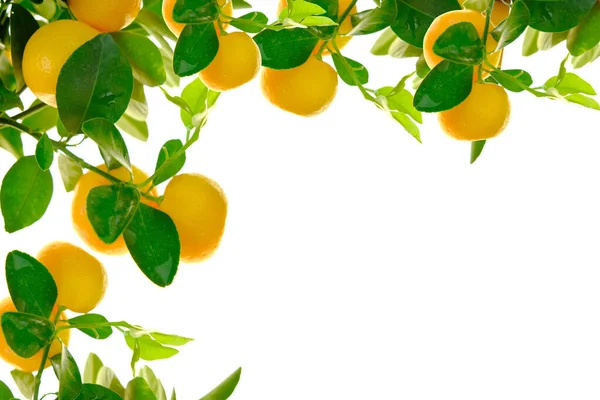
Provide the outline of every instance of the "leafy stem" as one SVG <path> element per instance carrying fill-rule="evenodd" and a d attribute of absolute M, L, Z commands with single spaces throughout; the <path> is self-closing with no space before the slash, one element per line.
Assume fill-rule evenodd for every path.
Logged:
<path fill-rule="evenodd" d="M 336 42 L 335 36 L 331 41 L 335 54 L 339 55 L 341 61 L 349 72 L 354 82 L 361 92 L 366 99 L 375 102 L 375 100 L 365 87 L 361 84 L 358 78 L 355 74 L 353 69 L 343 56 Z"/>
<path fill-rule="evenodd" d="M 496 73 L 500 75 L 505 79 L 510 81 L 521 88 L 538 97 L 549 97 L 547 93 L 536 90 L 528 86 L 513 76 L 499 69 L 492 64 L 486 60 L 485 62 L 488 67 L 492 69 L 492 71 L 486 71 L 488 72 L 492 72 Z"/>
<path fill-rule="evenodd" d="M 44 103 L 39 103 L 20 113 L 12 117 L 12 119 L 16 120 L 20 120 L 26 118 L 26 117 L 35 113 L 47 107 L 48 105 Z"/>
<path fill-rule="evenodd" d="M 350 13 L 353 8 L 357 3 L 358 0 L 352 0 L 348 7 L 346 8 L 338 20 L 338 24 L 335 28 L 331 41 L 335 39 L 337 36 L 339 32 L 339 30 L 342 24 L 348 17 Z M 318 56 L 321 56 L 326 47 L 329 42 L 329 41 L 324 41 L 317 52 Z"/>
<path fill-rule="evenodd" d="M 39 400 L 39 393 L 41 384 L 41 380 L 46 364 L 52 344 L 59 330 L 57 328 L 48 344 L 44 349 L 40 366 L 34 380 L 34 400 Z M 56 324 L 60 317 L 60 316 L 64 309 L 64 307 L 59 307 L 53 320 L 53 323 Z"/>
<path fill-rule="evenodd" d="M 487 61 L 487 45 L 488 35 L 490 27 L 491 22 L 491 18 L 495 2 L 495 0 L 489 0 L 488 6 L 486 10 L 486 18 L 483 35 L 482 41 L 484 52 L 484 56 Z M 479 67 L 478 73 L 478 77 L 479 81 L 483 81 L 483 68 Z"/>

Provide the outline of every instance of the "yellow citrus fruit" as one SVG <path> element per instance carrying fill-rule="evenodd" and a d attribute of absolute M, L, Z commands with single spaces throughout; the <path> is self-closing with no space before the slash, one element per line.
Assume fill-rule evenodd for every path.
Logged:
<path fill-rule="evenodd" d="M 181 261 L 191 263 L 203 261 L 213 254 L 219 244 L 224 231 L 228 207 L 226 196 L 218 184 L 207 177 L 197 174 L 183 174 L 175 177 L 168 183 L 160 209 L 166 213 L 173 219 L 179 234 L 181 245 Z"/>
<path fill-rule="evenodd" d="M 321 113 L 327 109 L 335 97 L 338 83 L 338 75 L 331 66 L 323 61 L 311 56 L 305 64 L 295 68 L 284 70 L 278 70 L 263 68 L 261 74 L 261 85 L 264 96 L 274 105 L 286 111 L 302 116 L 313 116 Z"/>
<path fill-rule="evenodd" d="M 109 255 L 118 255 L 125 254 L 127 250 L 123 237 L 121 235 L 113 244 L 107 244 L 100 239 L 94 230 L 87 216 L 87 198 L 91 190 L 96 187 L 106 185 L 110 185 L 112 182 L 90 170 L 80 178 L 75 189 L 72 207 L 72 219 L 75 230 L 83 241 L 94 250 L 101 253 Z M 123 167 L 110 171 L 111 175 L 123 181 L 128 182 L 131 180 L 131 174 Z M 133 165 L 133 183 L 140 183 L 145 181 L 149 176 Z M 155 203 L 143 197 L 141 202 L 156 207 Z M 101 165 L 97 167 L 106 172 L 106 165 Z M 157 193 L 154 188 L 150 193 L 155 197 Z M 147 186 L 144 190 L 148 190 Z"/>
<path fill-rule="evenodd" d="M 489 139 L 498 136 L 506 127 L 510 119 L 511 105 L 507 94 L 504 88 L 498 85 L 492 84 L 488 84 L 474 83 L 471 93 L 467 99 L 456 107 L 450 110 L 438 113 L 438 120 L 443 130 L 450 136 L 458 140 L 476 141 L 480 140 Z"/>
<path fill-rule="evenodd" d="M 142 7 L 142 0 L 69 0 L 68 3 L 70 9 L 78 20 L 87 24 L 102 32 L 116 32 L 130 25 L 136 18 Z"/>
<path fill-rule="evenodd" d="M 509 16 L 510 11 L 510 7 L 501 0 L 497 0 L 494 5 L 494 7 L 491 18 L 491 21 L 494 26 L 497 26 Z"/>
<path fill-rule="evenodd" d="M 19 356 L 8 346 L 2 329 L 0 329 L 0 358 L 20 370 L 26 372 L 33 372 L 38 370 L 42 360 L 43 354 L 42 350 L 30 358 L 23 358 Z M 17 311 L 10 297 L 8 297 L 0 301 L 0 319 L 4 313 Z M 61 353 L 62 347 L 58 339 L 56 339 L 51 346 L 49 354 L 49 358 Z M 58 334 L 58 338 L 67 346 L 70 338 L 70 330 L 63 330 Z M 66 314 L 62 313 L 59 320 L 67 320 Z M 57 310 L 56 307 L 49 319 L 53 320 Z M 46 368 L 51 365 L 49 359 L 45 366 Z M 66 323 L 58 322 L 58 327 Z"/>
<path fill-rule="evenodd" d="M 60 71 L 65 63 L 75 50 L 99 34 L 98 31 L 82 22 L 70 20 L 58 20 L 42 27 L 35 32 L 27 43 L 24 53 L 22 65 L 25 82 L 38 99 L 49 105 L 56 107 L 56 88 Z"/>
<path fill-rule="evenodd" d="M 468 22 L 473 24 L 481 38 L 484 32 L 486 19 L 481 13 L 471 10 L 456 10 L 442 14 L 435 19 L 429 28 L 424 38 L 424 45 L 423 49 L 426 62 L 429 67 L 433 68 L 445 59 L 433 52 L 433 47 L 438 38 L 451 26 L 463 22 Z M 493 28 L 492 26 L 489 31 L 486 47 L 489 54 L 494 51 L 497 45 L 497 41 L 492 37 L 491 32 Z M 501 50 L 487 55 L 490 63 L 497 66 L 502 54 Z M 476 68 L 475 75 L 477 79 L 478 72 Z"/>
<path fill-rule="evenodd" d="M 173 12 L 175 4 L 177 0 L 163 0 L 162 7 L 162 13 L 166 24 L 171 31 L 175 36 L 179 36 L 183 30 L 185 26 L 185 24 L 177 22 L 173 20 Z M 222 13 L 231 17 L 233 13 L 233 7 L 232 0 L 218 0 L 218 3 L 221 8 Z M 223 25 L 224 30 L 229 26 L 225 19 L 221 18 L 221 22 Z M 218 23 L 214 22 L 217 29 L 217 32 L 219 32 Z"/>
<path fill-rule="evenodd" d="M 104 266 L 94 257 L 82 249 L 66 242 L 55 242 L 45 246 L 38 254 L 37 259 L 48 269 L 55 281 L 58 289 L 57 305 L 62 306 L 76 313 L 88 313 L 96 307 L 104 297 L 107 285 L 107 278 Z"/>
<path fill-rule="evenodd" d="M 342 23 L 339 28 L 337 37 L 336 38 L 336 44 L 340 50 L 344 48 L 352 38 L 351 36 L 344 36 L 351 31 L 353 27 L 350 16 L 357 13 L 357 8 L 355 5 L 349 14 Z M 339 0 L 338 11 L 338 17 L 340 17 L 351 4 L 352 0 Z M 287 0 L 280 0 L 278 7 L 277 14 L 279 15 L 283 9 L 288 6 Z M 327 48 L 323 51 L 322 55 L 328 55 L 334 50 L 330 43 Z M 313 53 L 316 54 L 323 44 L 323 41 L 319 41 Z"/>
<path fill-rule="evenodd" d="M 225 91 L 239 87 L 253 79 L 258 74 L 261 63 L 261 58 L 259 48 L 250 36 L 244 32 L 235 32 L 223 36 L 219 36 L 219 49 L 215 58 L 210 65 L 199 73 L 200 78 L 207 87 L 216 91 Z"/>

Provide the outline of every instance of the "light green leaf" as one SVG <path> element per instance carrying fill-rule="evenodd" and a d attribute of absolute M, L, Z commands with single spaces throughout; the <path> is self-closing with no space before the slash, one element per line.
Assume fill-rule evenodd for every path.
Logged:
<path fill-rule="evenodd" d="M 97 378 L 100 370 L 103 364 L 99 357 L 95 353 L 90 353 L 86 362 L 83 379 L 83 384 L 88 383 L 93 384 L 97 383 Z"/>
<path fill-rule="evenodd" d="M 233 393 L 240 379 L 242 370 L 243 369 L 239 368 L 214 389 L 209 393 L 199 400 L 227 400 Z"/>
<path fill-rule="evenodd" d="M 21 370 L 11 370 L 11 375 L 17 387 L 23 396 L 27 399 L 32 399 L 34 394 L 35 384 L 35 379 L 32 373 L 20 371 Z"/>

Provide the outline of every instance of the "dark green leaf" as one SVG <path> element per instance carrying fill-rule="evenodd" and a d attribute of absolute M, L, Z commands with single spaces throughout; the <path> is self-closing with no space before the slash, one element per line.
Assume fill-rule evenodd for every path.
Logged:
<path fill-rule="evenodd" d="M 456 64 L 446 60 L 439 64 L 426 76 L 415 94 L 414 103 L 416 109 L 423 112 L 439 112 L 451 109 L 461 103 L 467 98 L 471 91 L 473 82 L 473 66 Z"/>
<path fill-rule="evenodd" d="M 523 87 L 514 82 L 514 80 L 508 78 L 501 73 L 493 71 L 490 76 L 484 81 L 491 83 L 496 83 L 501 85 L 508 90 L 515 92 L 521 92 L 525 90 Z M 509 75 L 520 82 L 525 86 L 529 87 L 533 84 L 533 80 L 530 74 L 523 70 L 516 69 L 514 70 L 502 70 L 502 72 Z"/>
<path fill-rule="evenodd" d="M 23 77 L 22 66 L 22 60 L 26 44 L 39 27 L 38 23 L 28 10 L 18 4 L 12 3 L 11 8 L 10 28 L 11 30 L 11 58 L 17 84 L 17 90 L 19 90 L 25 85 Z"/>
<path fill-rule="evenodd" d="M 38 221 L 44 214 L 49 204 L 52 197 L 53 187 L 53 183 L 51 175 L 49 171 L 41 171 L 34 156 L 28 156 L 19 159 L 11 168 L 5 176 L 3 180 L 0 192 L 0 203 L 6 231 L 12 233 L 29 226 Z"/>
<path fill-rule="evenodd" d="M 179 353 L 177 349 L 163 345 L 158 342 L 148 335 L 143 335 L 134 339 L 128 332 L 124 336 L 127 344 L 132 350 L 136 348 L 136 342 L 139 350 L 139 357 L 144 360 L 148 361 L 152 361 L 170 358 Z"/>
<path fill-rule="evenodd" d="M 119 121 L 116 124 L 118 127 L 131 136 L 137 139 L 146 142 L 149 136 L 149 132 L 147 123 L 143 121 L 139 121 L 132 118 L 127 115 L 123 115 Z"/>
<path fill-rule="evenodd" d="M 0 54 L 0 78 L 5 86 L 10 90 L 15 91 L 17 86 L 16 78 L 14 70 L 12 64 L 7 57 L 6 51 Z"/>
<path fill-rule="evenodd" d="M 578 104 L 588 108 L 596 110 L 600 110 L 600 104 L 594 99 L 590 97 L 586 96 L 582 94 L 573 94 L 565 97 L 566 100 L 572 103 Z"/>
<path fill-rule="evenodd" d="M 59 114 L 65 128 L 72 133 L 78 132 L 83 122 L 96 118 L 103 118 L 113 123 L 117 122 L 127 109 L 133 89 L 133 77 L 131 67 L 127 59 L 111 36 L 106 34 L 100 34 L 77 49 L 66 62 L 59 75 L 57 87 L 57 99 Z"/>
<path fill-rule="evenodd" d="M 540 0 L 524 0 L 531 13 L 530 26 L 540 31 L 549 32 L 561 32 L 569 30 L 579 24 L 587 13 L 591 10 L 597 0 L 562 0 L 558 1 Z"/>
<path fill-rule="evenodd" d="M 156 171 L 168 160 L 170 160 L 170 165 L 163 170 L 153 181 L 154 185 L 157 185 L 168 180 L 177 174 L 183 167 L 186 161 L 186 156 L 185 152 L 175 159 L 171 160 L 172 157 L 184 146 L 180 139 L 173 139 L 166 142 L 161 149 L 158 156 L 156 167 Z"/>
<path fill-rule="evenodd" d="M 11 91 L 6 88 L 4 84 L 0 80 L 0 111 L 4 111 L 9 110 L 14 108 L 18 108 L 23 109 L 23 104 L 18 94 Z"/>
<path fill-rule="evenodd" d="M 219 7 L 216 0 L 177 0 L 174 7 L 172 16 L 174 21 L 177 22 L 187 24 L 202 24 L 211 22 L 217 19 L 219 15 Z"/>
<path fill-rule="evenodd" d="M 138 377 L 129 382 L 126 389 L 124 400 L 157 400 L 156 396 L 143 378 Z"/>
<path fill-rule="evenodd" d="M 252 8 L 251 4 L 243 0 L 232 0 L 234 10 L 235 9 L 245 9 Z"/>
<path fill-rule="evenodd" d="M 118 395 L 109 389 L 95 384 L 84 384 L 80 394 L 77 398 L 77 400 L 122 400 L 122 398 Z"/>
<path fill-rule="evenodd" d="M 421 12 L 433 18 L 450 11 L 457 10 L 461 10 L 461 5 L 458 0 L 398 0 L 404 3 Z"/>
<path fill-rule="evenodd" d="M 398 12 L 396 0 L 382 0 L 381 5 L 374 9 L 365 11 L 351 16 L 353 28 L 347 35 L 365 35 L 373 33 L 389 27 L 395 21 Z"/>
<path fill-rule="evenodd" d="M 90 383 L 95 384 L 97 381 L 98 374 L 103 364 L 99 357 L 95 353 L 90 353 L 86 362 L 85 366 L 83 379 L 83 383 Z"/>
<path fill-rule="evenodd" d="M 31 358 L 42 349 L 50 343 L 55 332 L 55 328 L 53 323 L 45 318 L 31 314 L 11 312 L 6 312 L 2 315 L 1 322 L 2 329 L 8 346 L 19 356 L 25 358 Z"/>
<path fill-rule="evenodd" d="M 67 157 L 61 154 L 60 153 L 58 160 L 58 164 L 61 177 L 66 191 L 69 192 L 73 191 L 79 179 L 83 174 L 82 168 L 78 164 Z"/>
<path fill-rule="evenodd" d="M 11 371 L 11 375 L 17 386 L 22 395 L 27 399 L 33 398 L 35 387 L 35 379 L 32 373 L 28 372 L 25 372 L 18 370 Z"/>
<path fill-rule="evenodd" d="M 120 396 L 125 396 L 125 389 L 117 377 L 113 370 L 105 366 L 102 366 L 99 371 L 96 383 L 107 388 L 108 388 Z"/>
<path fill-rule="evenodd" d="M 481 39 L 474 25 L 469 22 L 462 22 L 452 25 L 445 31 L 440 36 L 434 44 L 433 51 L 438 55 L 452 62 L 469 65 L 478 65 L 482 63 L 485 53 Z"/>
<path fill-rule="evenodd" d="M 209 89 L 204 85 L 200 79 L 196 79 L 186 86 L 182 92 L 181 99 L 185 105 L 180 111 L 181 120 L 189 130 L 198 126 L 198 120 L 203 118 L 207 112 L 213 107 L 221 93 Z M 186 109 L 189 109 L 193 114 L 192 116 Z"/>
<path fill-rule="evenodd" d="M 516 40 L 526 30 L 529 23 L 530 15 L 529 10 L 523 1 L 519 0 L 512 5 L 509 17 L 500 24 L 492 33 L 495 39 L 498 41 L 497 50 L 502 49 Z"/>
<path fill-rule="evenodd" d="M 52 364 L 55 372 L 59 380 L 59 398 L 62 400 L 76 400 L 82 389 L 82 381 L 79 369 L 75 361 L 65 345 L 63 343 L 62 350 L 62 354 L 58 354 L 51 358 Z"/>
<path fill-rule="evenodd" d="M 158 400 L 167 400 L 166 392 L 161 382 L 154 373 L 148 366 L 143 366 L 139 373 L 139 374 L 148 384 L 148 385 Z"/>
<path fill-rule="evenodd" d="M 111 336 L 112 332 L 112 328 L 109 326 L 101 326 L 109 322 L 104 316 L 97 314 L 85 314 L 69 319 L 69 325 L 88 325 L 92 327 L 76 328 L 82 332 L 91 337 L 95 339 L 103 340 Z"/>
<path fill-rule="evenodd" d="M 268 19 L 266 15 L 261 12 L 251 12 L 240 17 L 236 20 L 229 23 L 236 28 L 249 33 L 257 33 L 261 32 L 263 28 L 259 25 L 265 25 L 268 23 Z M 258 24 L 259 26 L 255 25 Z"/>
<path fill-rule="evenodd" d="M 5 400 L 9 400 L 14 398 L 14 397 L 11 390 L 9 388 L 4 382 L 0 381 L 0 399 Z"/>
<path fill-rule="evenodd" d="M 2 127 L 0 130 L 0 148 L 2 148 L 9 152 L 17 158 L 24 157 L 23 144 L 21 136 L 21 132 L 11 127 Z"/>
<path fill-rule="evenodd" d="M 57 126 L 58 118 L 58 112 L 56 108 L 47 106 L 39 110 L 23 119 L 22 123 L 30 128 L 35 131 L 41 132 L 45 132 Z M 36 100 L 31 106 L 34 106 L 40 104 L 40 100 Z"/>
<path fill-rule="evenodd" d="M 102 118 L 96 118 L 85 121 L 82 127 L 83 132 L 91 139 L 95 142 L 108 154 L 122 165 L 128 170 L 131 171 L 131 165 L 128 152 L 125 141 L 116 127 L 112 122 Z"/>
<path fill-rule="evenodd" d="M 361 85 L 367 84 L 369 79 L 369 74 L 367 69 L 363 65 L 358 62 L 333 52 L 332 56 L 335 67 L 341 79 L 347 84 L 351 86 L 356 86 L 355 78 Z"/>
<path fill-rule="evenodd" d="M 124 53 L 131 65 L 135 79 L 147 86 L 156 86 L 164 84 L 166 80 L 166 74 L 160 51 L 154 43 L 145 36 L 129 32 L 116 32 L 111 35 Z"/>
<path fill-rule="evenodd" d="M 99 238 L 104 242 L 108 244 L 114 243 L 132 221 L 140 203 L 140 192 L 136 187 L 125 184 L 101 186 L 92 189 L 87 198 L 87 214 L 91 224 Z"/>
<path fill-rule="evenodd" d="M 477 141 L 471 142 L 471 154 L 470 163 L 473 164 L 478 159 L 482 152 L 486 143 L 486 140 L 480 140 L 482 141 Z"/>
<path fill-rule="evenodd" d="M 297 67 L 305 63 L 310 57 L 319 40 L 306 29 L 295 28 L 297 29 L 286 29 L 278 31 L 270 30 L 265 30 L 254 37 L 254 40 L 257 44 L 261 53 L 263 66 L 274 69 L 288 69 Z"/>
<path fill-rule="evenodd" d="M 395 32 L 397 36 L 406 42 L 419 48 L 423 48 L 423 41 L 426 33 L 434 18 L 417 10 L 401 1 L 397 1 L 398 10 L 396 19 L 394 21 L 391 25 L 391 29 Z"/>
<path fill-rule="evenodd" d="M 219 41 L 214 23 L 210 22 L 205 24 L 195 25 L 187 25 L 183 30 L 176 44 L 173 61 L 174 70 L 177 75 L 183 77 L 195 74 L 206 68 L 213 60 L 216 56 L 219 48 Z"/>
<path fill-rule="evenodd" d="M 600 43 L 600 2 L 597 2 L 591 11 L 587 15 L 580 24 L 569 32 L 567 42 L 567 46 L 571 55 L 576 56 L 580 56 Z"/>
<path fill-rule="evenodd" d="M 176 274 L 179 263 L 180 253 L 180 242 L 175 224 L 167 214 L 144 204 L 140 204 L 136 213 L 130 224 L 124 232 L 125 241 L 131 255 L 138 266 L 149 279 L 158 286 L 165 287 L 171 284 Z"/>
<path fill-rule="evenodd" d="M 98 146 L 99 151 L 107 169 L 110 171 L 120 168 L 121 166 L 120 162 L 119 162 L 113 157 L 108 153 L 100 147 Z"/>
<path fill-rule="evenodd" d="M 594 96 L 597 94 L 593 87 L 586 81 L 577 75 L 573 73 L 565 73 L 564 77 L 558 82 L 559 77 L 554 77 L 549 79 L 544 85 L 544 89 L 547 90 L 551 88 L 555 88 L 560 94 L 564 96 L 570 94 L 575 94 L 580 93 Z"/>
<path fill-rule="evenodd" d="M 54 158 L 53 144 L 45 132 L 38 141 L 36 148 L 35 155 L 38 165 L 43 171 L 47 171 L 51 166 Z"/>
<path fill-rule="evenodd" d="M 243 369 L 239 368 L 234 372 L 221 383 L 216 387 L 209 393 L 199 400 L 227 400 L 233 393 L 240 379 L 242 370 Z"/>

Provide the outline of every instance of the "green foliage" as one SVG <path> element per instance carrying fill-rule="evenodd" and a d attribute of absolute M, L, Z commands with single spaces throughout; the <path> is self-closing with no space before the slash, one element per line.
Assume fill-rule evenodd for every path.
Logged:
<path fill-rule="evenodd" d="M 32 373 L 20 371 L 21 370 L 11 370 L 11 375 L 21 394 L 27 399 L 31 399 L 33 396 L 35 388 L 35 379 Z"/>
<path fill-rule="evenodd" d="M 483 62 L 485 50 L 481 39 L 474 25 L 468 22 L 462 22 L 451 26 L 434 42 L 433 50 L 436 54 L 451 62 L 468 65 L 479 65 Z"/>
<path fill-rule="evenodd" d="M 53 368 L 59 381 L 59 390 L 58 395 L 61 400 L 73 400 L 77 399 L 82 389 L 82 378 L 78 367 L 75 361 L 65 345 L 63 343 L 62 352 L 51 358 Z"/>
<path fill-rule="evenodd" d="M 204 24 L 216 20 L 219 14 L 219 8 L 215 0 L 177 0 L 173 12 L 173 20 L 180 23 L 189 24 Z"/>
<path fill-rule="evenodd" d="M 219 42 L 216 30 L 213 22 L 194 25 L 186 25 L 179 38 L 176 46 L 173 61 L 174 70 L 176 74 L 182 77 L 193 75 L 205 69 L 212 61 L 216 57 L 219 47 Z"/>
<path fill-rule="evenodd" d="M 209 393 L 201 398 L 200 400 L 227 400 L 233 393 L 239 381 L 241 375 L 242 369 L 240 368 L 235 371 L 220 384 L 214 389 Z"/>
<path fill-rule="evenodd" d="M 11 27 L 11 53 L 12 65 L 14 69 L 14 73 L 16 80 L 16 89 L 19 90 L 24 86 L 24 82 L 22 68 L 22 60 L 26 44 L 31 36 L 35 33 L 39 27 L 38 23 L 32 15 L 24 8 L 18 4 L 13 4 L 11 8 L 10 29 Z"/>
<path fill-rule="evenodd" d="M 512 43 L 524 33 L 530 21 L 530 11 L 522 0 L 517 0 L 512 7 L 508 18 L 499 25 L 492 33 L 493 37 L 498 41 L 497 50 L 501 49 Z"/>
<path fill-rule="evenodd" d="M 335 67 L 341 79 L 347 84 L 351 86 L 356 86 L 360 84 L 364 85 L 368 83 L 369 77 L 368 70 L 363 65 L 356 61 L 334 53 L 332 57 Z"/>
<path fill-rule="evenodd" d="M 185 164 L 186 160 L 186 155 L 184 151 L 179 154 L 179 152 L 183 150 L 183 143 L 178 139 L 173 139 L 166 142 L 161 149 L 159 153 L 156 165 L 156 171 L 161 171 L 153 180 L 154 185 L 158 185 L 168 180 L 179 172 Z M 161 170 L 161 167 L 165 164 L 167 160 L 171 160 L 167 167 Z"/>
<path fill-rule="evenodd" d="M 90 192 L 87 199 L 87 215 L 95 232 L 102 241 L 108 244 L 114 243 L 132 221 L 140 203 L 141 196 L 139 190 L 135 187 L 125 184 L 116 184 L 112 185 L 94 187 Z"/>
<path fill-rule="evenodd" d="M 395 20 L 398 13 L 397 3 L 396 0 L 382 0 L 380 6 L 374 9 L 355 14 L 351 17 L 353 28 L 348 34 L 351 35 L 368 35 L 382 30 L 390 26 Z"/>
<path fill-rule="evenodd" d="M 530 26 L 535 29 L 545 32 L 561 32 L 566 31 L 578 25 L 585 16 L 592 8 L 597 0 L 568 0 L 556 1 L 534 0 L 523 0 L 530 10 L 531 14 Z"/>
<path fill-rule="evenodd" d="M 262 66 L 275 69 L 288 69 L 300 66 L 306 62 L 317 45 L 318 39 L 307 30 L 298 28 L 277 31 L 273 30 L 265 30 L 254 37 L 254 40 L 258 46 L 262 57 Z"/>
<path fill-rule="evenodd" d="M 473 66 L 457 64 L 446 60 L 437 65 L 425 78 L 415 94 L 414 103 L 416 109 L 423 112 L 439 112 L 451 109 L 464 101 L 470 93 L 472 88 Z"/>
<path fill-rule="evenodd" d="M 41 170 L 46 171 L 50 168 L 53 162 L 54 152 L 53 145 L 47 134 L 43 134 L 39 140 L 36 147 L 35 156 L 37 163 Z"/>
<path fill-rule="evenodd" d="M 53 323 L 45 318 L 30 314 L 14 312 L 5 312 L 1 318 L 1 326 L 8 346 L 19 356 L 25 358 L 30 358 L 51 343 L 55 332 L 55 328 Z"/>
<path fill-rule="evenodd" d="M 85 314 L 67 320 L 70 325 L 81 325 L 77 329 L 89 336 L 95 339 L 101 340 L 106 339 L 112 335 L 113 331 L 111 326 L 106 326 L 109 322 L 104 316 L 97 314 Z M 86 325 L 90 326 L 89 328 L 81 327 Z M 92 359 L 92 364 L 97 360 Z M 92 377 L 96 376 L 92 372 Z M 94 383 L 93 377 L 91 382 Z"/>

